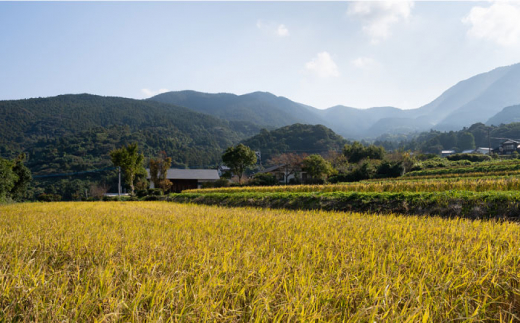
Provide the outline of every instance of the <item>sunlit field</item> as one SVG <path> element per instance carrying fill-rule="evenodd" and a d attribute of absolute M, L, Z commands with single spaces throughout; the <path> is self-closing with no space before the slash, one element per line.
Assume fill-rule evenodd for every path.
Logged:
<path fill-rule="evenodd" d="M 520 228 L 518 224 L 423 217 L 251 209 L 243 208 L 232 209 L 163 202 L 77 203 L 23 204 L 0 206 L 0 321 L 169 321 L 264 321 L 268 320 L 317 321 L 413 321 L 482 320 L 515 321 L 520 310 Z"/>

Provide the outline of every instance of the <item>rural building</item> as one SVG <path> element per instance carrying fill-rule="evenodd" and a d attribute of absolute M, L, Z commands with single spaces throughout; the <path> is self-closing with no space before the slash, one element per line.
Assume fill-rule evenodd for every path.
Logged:
<path fill-rule="evenodd" d="M 490 154 L 490 150 L 489 148 L 479 147 L 478 148 L 470 150 L 466 150 L 462 151 L 462 153 L 469 154 L 483 154 L 488 155 Z"/>
<path fill-rule="evenodd" d="M 219 177 L 220 176 L 221 176 L 227 173 L 230 173 L 231 175 L 231 170 L 228 166 L 222 165 L 220 166 L 219 166 L 217 170 L 218 170 Z"/>
<path fill-rule="evenodd" d="M 514 152 L 519 150 L 520 146 L 520 142 L 515 140 L 507 140 L 503 142 L 502 142 L 498 148 L 494 151 L 501 155 L 510 155 Z"/>
<path fill-rule="evenodd" d="M 488 155 L 490 154 L 490 148 L 479 147 L 477 148 L 476 148 L 474 152 L 477 153 Z"/>
<path fill-rule="evenodd" d="M 192 189 L 196 189 L 201 187 L 203 183 L 208 182 L 214 182 L 220 178 L 217 169 L 168 169 L 166 178 L 172 182 L 172 192 L 180 192 L 183 190 Z M 147 169 L 147 179 L 150 180 L 151 178 L 149 169 Z M 150 188 L 154 188 L 154 184 L 150 181 Z"/>
<path fill-rule="evenodd" d="M 441 157 L 446 157 L 450 155 L 455 154 L 455 150 L 442 150 L 441 153 Z"/>
<path fill-rule="evenodd" d="M 306 181 L 308 177 L 306 172 L 303 172 L 300 168 L 294 173 L 289 174 L 288 168 L 284 165 L 276 165 L 278 166 L 273 166 L 266 169 L 258 173 L 268 173 L 274 175 L 277 180 L 281 183 L 290 183 L 292 179 L 293 181 L 298 180 L 296 181 L 302 182 Z"/>

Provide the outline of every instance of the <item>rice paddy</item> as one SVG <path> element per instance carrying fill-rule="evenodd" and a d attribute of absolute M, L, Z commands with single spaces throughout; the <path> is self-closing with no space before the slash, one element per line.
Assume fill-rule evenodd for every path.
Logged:
<path fill-rule="evenodd" d="M 19 204 L 0 206 L 0 321 L 94 321 L 98 322 L 131 321 L 222 321 L 226 322 L 305 321 L 395 322 L 496 321 L 510 322 L 520 320 L 520 227 L 518 223 L 444 218 L 315 211 L 295 211 L 243 208 L 228 208 L 164 202 L 85 202 L 77 203 Z"/>

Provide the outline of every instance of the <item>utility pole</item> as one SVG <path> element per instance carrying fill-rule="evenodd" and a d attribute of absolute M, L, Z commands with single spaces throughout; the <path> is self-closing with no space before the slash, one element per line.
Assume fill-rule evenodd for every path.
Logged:
<path fill-rule="evenodd" d="M 488 149 L 489 149 L 488 151 L 488 155 L 491 156 L 491 151 L 490 136 L 490 130 L 488 127 Z"/>
<path fill-rule="evenodd" d="M 118 176 L 119 180 L 118 185 L 118 196 L 122 195 L 121 194 L 121 167 L 118 167 Z"/>

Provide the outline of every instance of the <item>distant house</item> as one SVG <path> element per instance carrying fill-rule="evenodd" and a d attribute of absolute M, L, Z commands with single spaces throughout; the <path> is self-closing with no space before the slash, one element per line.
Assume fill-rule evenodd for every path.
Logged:
<path fill-rule="evenodd" d="M 474 152 L 477 153 L 488 155 L 490 154 L 490 148 L 479 147 L 477 148 L 476 148 Z"/>
<path fill-rule="evenodd" d="M 462 153 L 469 154 L 482 154 L 489 155 L 490 149 L 488 148 L 482 147 L 478 147 L 478 148 L 470 150 L 466 150 L 462 151 Z"/>
<path fill-rule="evenodd" d="M 293 181 L 298 180 L 296 181 L 302 182 L 306 181 L 308 177 L 307 173 L 299 169 L 294 173 L 289 174 L 288 168 L 284 165 L 277 165 L 265 169 L 265 170 L 258 172 L 261 173 L 268 173 L 274 175 L 277 180 L 281 183 L 291 183 L 291 179 Z"/>
<path fill-rule="evenodd" d="M 453 154 L 455 154 L 455 150 L 442 150 L 441 153 L 441 157 L 445 157 L 449 156 Z"/>
<path fill-rule="evenodd" d="M 501 155 L 510 155 L 514 152 L 519 150 L 518 149 L 520 148 L 520 143 L 519 141 L 511 140 L 507 140 L 503 142 L 502 142 L 500 146 L 499 145 L 498 150 L 497 152 Z"/>
<path fill-rule="evenodd" d="M 228 166 L 222 165 L 220 166 L 219 166 L 217 170 L 218 170 L 219 177 L 220 176 L 221 176 L 226 173 L 231 173 L 231 169 Z"/>
<path fill-rule="evenodd" d="M 215 169 L 168 169 L 166 178 L 171 181 L 173 185 L 171 189 L 174 192 L 180 192 L 184 190 L 191 189 L 196 189 L 201 187 L 204 182 L 214 182 L 220 178 L 218 171 Z M 151 180 L 150 172 L 147 168 L 148 180 Z M 154 183 L 150 181 L 150 188 L 154 188 Z"/>

